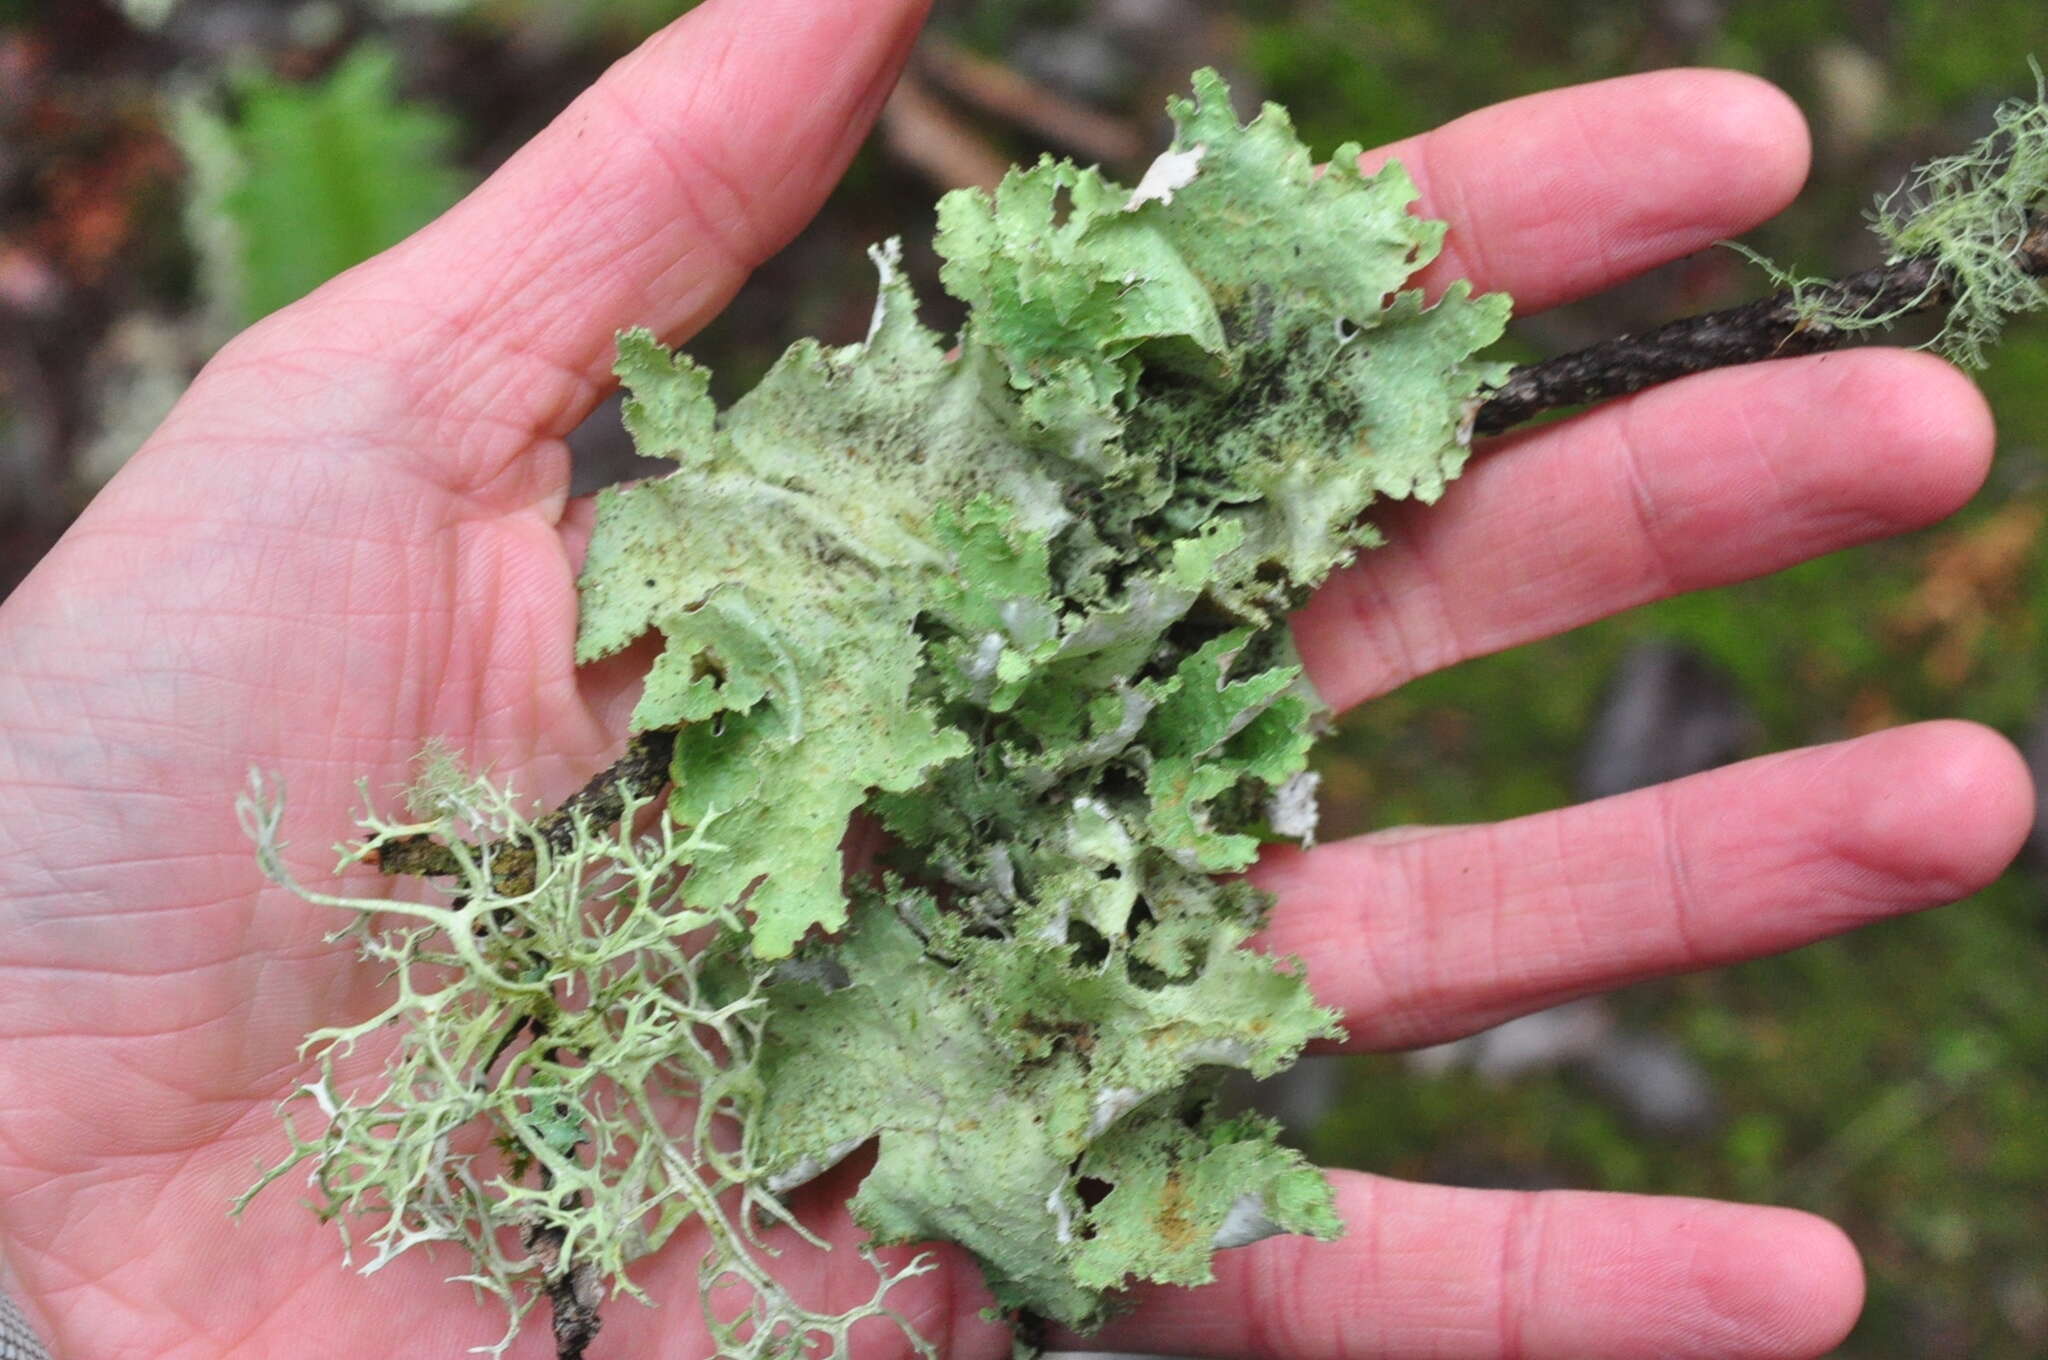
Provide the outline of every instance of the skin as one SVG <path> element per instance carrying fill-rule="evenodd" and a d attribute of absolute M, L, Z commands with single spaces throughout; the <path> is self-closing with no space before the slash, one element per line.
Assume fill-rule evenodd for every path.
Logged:
<path fill-rule="evenodd" d="M 0 614 L 0 1243 L 16 1290 L 60 1357 L 448 1356 L 497 1337 L 494 1311 L 441 1281 L 459 1262 L 410 1256 L 370 1279 L 337 1269 L 336 1237 L 279 1189 L 231 1224 L 224 1205 L 282 1147 L 271 1106 L 305 1074 L 294 1049 L 306 1029 L 371 1012 L 377 978 L 321 938 L 337 922 L 264 885 L 230 805 L 252 765 L 285 777 L 295 873 L 321 882 L 359 775 L 386 791 L 435 734 L 553 801 L 616 754 L 638 658 L 579 672 L 570 661 L 588 506 L 569 501 L 565 435 L 606 393 L 613 331 L 637 323 L 686 340 L 814 210 L 863 136 L 923 18 L 919 0 L 713 0 L 632 55 L 444 220 L 235 340 Z M 2008 863 L 2032 813 L 2024 766 L 1991 732 L 1943 722 L 1759 760 L 1666 787 L 1498 826 L 1406 830 L 1269 858 L 1258 873 L 1283 899 L 1269 942 L 1300 955 L 1360 1049 L 1438 1041 L 1583 992 L 1772 951 L 1968 894 Z M 1328 585 L 1297 623 L 1313 679 L 1341 707 L 1464 657 L 1543 636 L 1667 593 L 1731 581 L 1939 518 L 1978 487 L 1993 445 L 1986 407 L 1965 379 L 1932 358 L 1873 349 L 1699 376 L 1494 445 L 1441 507 L 1391 517 L 1391 543 Z M 1112 1348 L 1253 1357 L 1802 1357 L 1830 1350 L 1858 1314 L 1861 1267 L 1838 1229 L 1790 1210 L 1582 1193 L 1513 1194 L 1434 1188 L 1345 1173 L 1335 1179 L 1350 1234 L 1334 1245 L 1278 1240 L 1222 1255 L 1213 1287 L 1150 1291 L 1101 1341 Z M 1451 235 L 1430 281 L 1468 276 L 1534 310 L 1595 290 L 1758 223 L 1794 195 L 1807 166 L 1804 126 L 1783 95 L 1743 75 L 1674 70 L 1537 96 L 1481 112 L 1377 154 L 1402 157 Z M 692 1244 L 679 1241 L 638 1276 L 663 1309 L 613 1304 L 596 1356 L 698 1356 Z M 972 1269 L 951 1255 L 895 1298 L 950 1357 L 1004 1355 Z M 787 1263 L 811 1297 L 864 1297 L 866 1267 L 847 1251 Z M 807 1206 L 841 1240 L 854 1236 L 832 1204 L 859 1169 L 841 1168 Z M 551 1354 L 540 1325 L 512 1353 Z M 898 1353 L 885 1328 L 861 1352 Z"/>

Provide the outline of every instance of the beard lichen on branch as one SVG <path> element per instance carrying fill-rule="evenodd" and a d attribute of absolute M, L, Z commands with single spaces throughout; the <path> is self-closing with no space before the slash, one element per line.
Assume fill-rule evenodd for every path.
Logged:
<path fill-rule="evenodd" d="M 1945 309 L 1940 328 L 1929 344 L 1966 367 L 1981 367 L 2009 318 L 2047 307 L 2048 240 L 2043 237 L 2043 210 L 2048 207 L 2048 79 L 2034 61 L 2035 96 L 2004 101 L 1994 113 L 1992 130 L 1969 150 L 1920 165 L 1906 182 L 1879 200 L 1869 215 L 1872 230 L 1887 249 L 1889 267 L 1924 261 L 1930 271 L 1923 291 L 1915 297 L 1851 305 L 1831 296 L 1824 282 L 1798 278 L 1765 262 L 1775 280 L 1791 289 L 1807 324 L 1852 333 L 1886 329 L 1912 313 L 1934 305 Z"/>
<path fill-rule="evenodd" d="M 719 1355 L 791 1355 L 885 1309 L 892 1273 L 853 1311 L 788 1299 L 751 1224 L 792 1220 L 783 1197 L 866 1144 L 875 1157 L 850 1207 L 875 1244 L 957 1241 L 975 1253 L 1000 1310 L 1093 1328 L 1129 1281 L 1203 1282 L 1215 1251 L 1281 1232 L 1338 1234 L 1328 1183 L 1255 1116 L 1224 1117 L 1214 1099 L 1223 1073 L 1273 1074 L 1338 1027 L 1294 965 L 1247 948 L 1270 903 L 1241 877 L 1263 843 L 1313 832 L 1309 746 L 1324 714 L 1298 667 L 1285 620 L 1311 589 L 1376 539 L 1361 515 L 1381 498 L 1434 499 L 1463 466 L 1476 397 L 1505 370 L 1471 357 L 1501 334 L 1510 303 L 1455 284 L 1432 305 L 1409 280 L 1438 253 L 1444 226 L 1411 215 L 1414 187 L 1398 164 L 1362 176 L 1349 146 L 1319 170 L 1277 106 L 1240 125 L 1220 78 L 1204 72 L 1173 112 L 1176 140 L 1135 190 L 1051 159 L 940 204 L 942 282 L 971 309 L 955 346 L 921 325 L 893 243 L 873 252 L 882 280 L 869 336 L 852 347 L 797 343 L 751 394 L 718 412 L 702 370 L 640 331 L 620 336 L 618 369 L 637 446 L 678 463 L 672 475 L 603 494 L 582 580 L 581 661 L 662 638 L 631 725 L 671 749 L 667 769 L 543 819 L 435 764 L 418 818 L 379 820 L 349 858 L 427 880 L 442 906 L 302 894 L 353 911 L 359 947 L 390 969 L 400 994 L 379 1017 L 313 1036 L 324 1074 L 303 1092 L 327 1121 L 265 1179 L 308 1161 L 328 1217 L 379 1216 L 376 1260 L 443 1238 L 475 1254 L 461 1277 L 505 1298 L 517 1320 L 542 1295 L 634 1288 L 627 1270 L 689 1222 L 708 1245 L 706 1288 L 739 1280 L 755 1303 L 713 1326 Z M 391 1023 L 397 1043 L 382 1080 L 344 1091 L 334 1064 Z M 890 840 L 878 873 L 848 875 L 841 848 L 856 813 L 878 820 Z M 275 802 L 245 804 L 267 868 L 282 879 Z M 485 1129 L 495 1155 L 455 1153 L 463 1126 Z"/>
<path fill-rule="evenodd" d="M 1548 411 L 1619 397 L 1688 375 L 1735 364 L 1830 351 L 1889 330 L 1912 316 L 1939 311 L 1941 320 L 1926 346 L 1967 367 L 1981 367 L 2009 319 L 2048 307 L 2048 81 L 2035 63 L 2036 94 L 1999 105 L 1990 132 L 1963 153 L 1930 161 L 1874 205 L 1869 222 L 1888 255 L 1884 263 L 1835 280 L 1804 277 L 1735 242 L 1726 243 L 1762 268 L 1781 291 L 1758 301 L 1670 322 L 1646 333 L 1616 336 L 1575 351 L 1519 366 L 1486 395 L 1474 421 L 1477 434 L 1498 434 Z"/>

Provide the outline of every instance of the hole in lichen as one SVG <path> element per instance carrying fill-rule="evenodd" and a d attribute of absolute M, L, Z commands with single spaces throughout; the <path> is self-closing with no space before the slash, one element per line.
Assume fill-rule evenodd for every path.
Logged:
<path fill-rule="evenodd" d="M 1126 963 L 1126 973 L 1132 983 L 1142 989 L 1150 991 L 1158 991 L 1172 985 L 1176 980 L 1158 967 L 1132 956 Z"/>
<path fill-rule="evenodd" d="M 1075 965 L 1085 968 L 1098 968 L 1107 960 L 1110 950 L 1110 942 L 1098 929 L 1086 922 L 1076 920 L 1069 924 L 1070 958 Z"/>
<path fill-rule="evenodd" d="M 1055 229 L 1064 227 L 1070 219 L 1074 206 L 1069 186 L 1062 184 L 1057 187 L 1053 196 L 1050 209 L 1051 221 Z"/>

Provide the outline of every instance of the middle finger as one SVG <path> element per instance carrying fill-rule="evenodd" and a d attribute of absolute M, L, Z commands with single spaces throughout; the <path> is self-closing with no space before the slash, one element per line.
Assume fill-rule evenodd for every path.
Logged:
<path fill-rule="evenodd" d="M 1983 482 L 1994 442 L 1990 414 L 1973 385 L 1952 367 L 1927 355 L 1876 349 L 1771 362 L 1697 375 L 1501 441 L 1481 456 L 1438 506 L 1399 505 L 1380 518 L 1388 541 L 1330 580 L 1295 619 L 1295 637 L 1311 679 L 1327 702 L 1340 710 L 1454 662 L 1551 635 L 1661 597 L 1762 575 L 1811 557 L 1929 523 L 1951 513 Z"/>
<path fill-rule="evenodd" d="M 1266 856 L 1253 878 L 1281 900 L 1261 946 L 1303 958 L 1319 1000 L 1343 1013 L 1351 1048 L 1397 1048 L 1444 1041 L 1532 1010 L 1646 977 L 1713 966 L 1784 950 L 1888 916 L 1955 901 L 2001 873 L 2032 826 L 2029 780 L 2019 755 L 1996 734 L 1966 723 L 1917 724 L 1830 746 L 1775 755 L 1587 805 L 1492 825 L 1407 829 Z"/>

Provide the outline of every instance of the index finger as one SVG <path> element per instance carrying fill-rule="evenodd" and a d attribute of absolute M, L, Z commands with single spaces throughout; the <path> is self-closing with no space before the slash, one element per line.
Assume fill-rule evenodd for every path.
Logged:
<path fill-rule="evenodd" d="M 1796 193 L 1806 176 L 1811 149 L 1803 117 L 1787 95 L 1761 79 L 1728 70 L 1676 69 L 1622 77 L 1506 101 L 1366 154 L 1360 162 L 1368 171 L 1398 158 L 1419 187 L 1419 212 L 1450 224 L 1442 253 L 1418 276 L 1433 294 L 1458 277 L 1470 279 L 1477 291 L 1505 290 L 1523 315 L 1591 293 L 1750 228 L 1778 212 Z"/>

